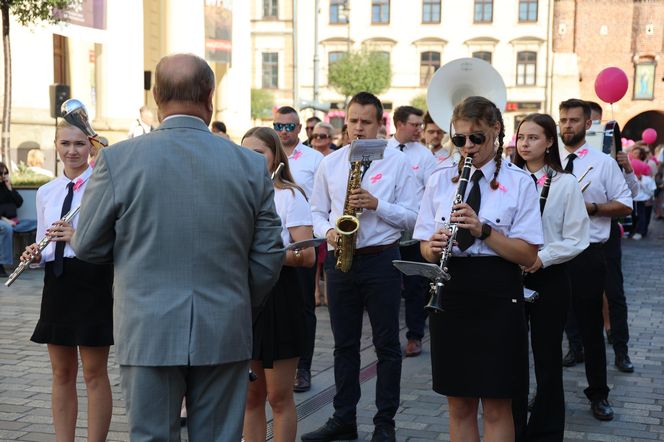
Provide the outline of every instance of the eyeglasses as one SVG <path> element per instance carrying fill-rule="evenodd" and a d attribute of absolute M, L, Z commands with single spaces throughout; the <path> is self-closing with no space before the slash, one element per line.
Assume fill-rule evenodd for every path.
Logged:
<path fill-rule="evenodd" d="M 9 172 L 7 171 L 2 171 L 1 173 L 0 171 L 0 176 L 4 176 L 9 175 Z"/>
<path fill-rule="evenodd" d="M 329 135 L 325 134 L 313 134 L 312 137 L 312 139 L 317 139 L 321 140 L 329 138 Z"/>
<path fill-rule="evenodd" d="M 285 130 L 287 132 L 293 132 L 297 126 L 297 124 L 293 123 L 273 123 L 273 127 L 275 131 L 280 132 Z"/>
<path fill-rule="evenodd" d="M 474 145 L 479 145 L 483 144 L 486 140 L 486 136 L 480 132 L 476 134 L 471 134 L 467 136 L 460 134 L 455 134 L 451 139 L 452 143 L 457 147 L 461 147 L 465 146 L 466 142 L 466 138 L 470 139 L 471 143 L 476 144 Z"/>
<path fill-rule="evenodd" d="M 307 131 L 311 131 L 315 129 L 315 126 L 307 126 L 306 129 Z"/>
<path fill-rule="evenodd" d="M 420 128 L 420 129 L 424 128 L 424 123 L 421 123 L 407 122 L 407 124 L 414 128 Z"/>

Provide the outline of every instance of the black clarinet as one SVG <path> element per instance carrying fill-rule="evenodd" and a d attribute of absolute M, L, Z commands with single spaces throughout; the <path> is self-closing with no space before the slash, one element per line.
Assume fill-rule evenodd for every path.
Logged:
<path fill-rule="evenodd" d="M 449 222 L 446 227 L 451 231 L 445 250 L 443 249 L 439 265 L 441 270 L 440 275 L 431 281 L 430 286 L 430 298 L 429 303 L 425 306 L 425 310 L 432 313 L 438 313 L 443 312 L 441 295 L 444 283 L 451 278 L 448 272 L 447 263 L 452 254 L 452 250 L 458 230 L 458 224 Z M 459 181 L 456 194 L 453 202 L 453 206 L 462 202 L 464 197 L 469 178 L 472 165 L 472 157 L 468 156 L 464 159 L 464 164 Z"/>

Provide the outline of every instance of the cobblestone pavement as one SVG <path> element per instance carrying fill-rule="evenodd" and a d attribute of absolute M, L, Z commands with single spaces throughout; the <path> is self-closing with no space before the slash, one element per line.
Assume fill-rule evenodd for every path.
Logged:
<path fill-rule="evenodd" d="M 650 237 L 641 241 L 623 240 L 623 268 L 629 308 L 630 339 L 630 356 L 637 370 L 632 374 L 619 373 L 613 365 L 613 351 L 607 348 L 608 376 L 611 391 L 610 399 L 617 417 L 609 423 L 594 420 L 582 391 L 586 384 L 583 365 L 564 370 L 567 409 L 566 440 L 624 441 L 651 440 L 664 440 L 664 222 L 652 221 Z M 0 287 L 0 440 L 55 441 L 50 413 L 50 366 L 45 346 L 30 343 L 29 339 L 39 314 L 42 275 L 40 271 L 28 271 L 10 288 Z M 401 387 L 401 404 L 397 416 L 397 439 L 401 441 L 449 440 L 447 407 L 445 399 L 432 391 L 428 341 L 426 337 L 422 356 L 404 359 Z M 318 427 L 332 414 L 331 400 L 334 392 L 332 361 L 332 338 L 326 307 L 318 307 L 317 314 L 319 319 L 313 368 L 313 387 L 309 392 L 296 394 L 299 420 L 298 435 Z M 375 354 L 372 347 L 368 320 L 365 320 L 362 344 L 362 398 L 358 407 L 358 422 L 361 440 L 369 440 L 373 429 L 375 374 Z M 128 441 L 127 424 L 119 381 L 118 370 L 112 350 L 109 364 L 114 403 L 109 441 Z M 79 371 L 79 412 L 77 440 L 86 441 L 86 399 L 85 388 Z M 405 343 L 404 330 L 401 343 Z"/>

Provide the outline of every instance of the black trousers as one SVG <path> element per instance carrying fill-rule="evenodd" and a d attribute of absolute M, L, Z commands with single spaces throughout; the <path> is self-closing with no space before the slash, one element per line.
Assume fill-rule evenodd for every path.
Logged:
<path fill-rule="evenodd" d="M 378 253 L 354 256 L 351 269 L 346 273 L 335 269 L 336 259 L 333 254 L 328 254 L 325 264 L 330 318 L 334 341 L 334 366 L 336 393 L 333 401 L 335 418 L 345 423 L 356 423 L 356 407 L 361 395 L 360 380 L 360 346 L 363 316 L 365 309 L 371 323 L 373 342 L 377 356 L 376 406 L 378 410 L 373 419 L 375 425 L 384 424 L 394 425 L 394 418 L 400 403 L 400 385 L 402 358 L 399 340 L 399 319 L 401 274 L 392 264 L 392 260 L 400 259 L 399 249 L 395 247 Z"/>
<path fill-rule="evenodd" d="M 608 397 L 609 389 L 607 383 L 606 354 L 604 342 L 602 307 L 606 267 L 603 244 L 593 243 L 583 252 L 568 263 L 572 292 L 571 300 L 572 310 L 577 319 L 582 342 L 585 350 L 585 366 L 586 376 L 589 386 L 584 391 L 589 400 L 604 399 Z"/>
<path fill-rule="evenodd" d="M 319 283 L 316 281 L 317 253 L 315 253 L 316 259 L 313 267 L 309 268 L 297 268 L 298 279 L 304 296 L 305 336 L 306 345 L 303 353 L 300 357 L 298 364 L 298 369 L 303 369 L 310 370 L 311 368 L 314 351 L 317 320 L 315 313 L 315 284 Z"/>
<path fill-rule="evenodd" d="M 561 342 L 571 294 L 571 286 L 566 263 L 552 266 L 527 275 L 524 281 L 525 286 L 538 292 L 541 296 L 533 303 L 525 303 L 527 320 L 529 321 L 530 335 L 537 387 L 534 407 L 529 420 L 527 420 L 528 396 L 529 389 L 528 372 L 525 373 L 525 381 L 520 395 L 514 398 L 512 402 L 516 441 L 563 441 L 565 413 L 562 364 L 562 349 Z"/>
<path fill-rule="evenodd" d="M 421 276 L 412 276 L 402 275 L 403 285 L 402 294 L 405 304 L 405 318 L 407 329 L 406 339 L 422 340 L 424 334 L 426 314 L 424 307 L 427 301 L 426 297 L 429 291 L 429 281 L 425 278 Z M 412 245 L 400 247 L 400 253 L 403 260 L 418 262 L 426 262 L 421 254 L 419 242 Z"/>
<path fill-rule="evenodd" d="M 628 311 L 623 283 L 622 266 L 621 262 L 622 258 L 620 228 L 616 220 L 612 220 L 609 239 L 604 245 L 604 252 L 606 264 L 606 274 L 604 288 L 607 298 L 614 353 L 619 354 L 627 353 L 629 337 L 628 320 Z M 568 337 L 570 348 L 576 352 L 583 351 L 583 346 L 576 316 L 570 311 L 565 329 Z"/>

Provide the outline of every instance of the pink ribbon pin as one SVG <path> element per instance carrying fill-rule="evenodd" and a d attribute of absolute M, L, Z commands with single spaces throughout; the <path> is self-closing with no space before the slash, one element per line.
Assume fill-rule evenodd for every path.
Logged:
<path fill-rule="evenodd" d="M 547 175 L 544 175 L 538 179 L 537 182 L 538 185 L 543 185 L 545 182 L 547 178 Z"/>
<path fill-rule="evenodd" d="M 297 160 L 303 155 L 302 152 L 303 151 L 296 150 L 293 156 L 293 160 Z"/>
<path fill-rule="evenodd" d="M 577 155 L 579 158 L 583 158 L 588 152 L 588 150 L 589 149 L 585 148 L 583 149 L 577 153 Z"/>
<path fill-rule="evenodd" d="M 504 192 L 507 192 L 507 188 L 500 183 L 498 183 L 498 189 Z"/>
<path fill-rule="evenodd" d="M 420 169 L 420 166 L 418 165 L 413 165 L 412 167 L 413 171 L 414 169 L 415 171 Z"/>
<path fill-rule="evenodd" d="M 383 174 L 379 173 L 371 177 L 371 183 L 374 184 L 380 180 L 381 180 Z"/>
<path fill-rule="evenodd" d="M 73 190 L 76 191 L 82 186 L 84 182 L 82 178 L 80 178 L 74 183 Z"/>

